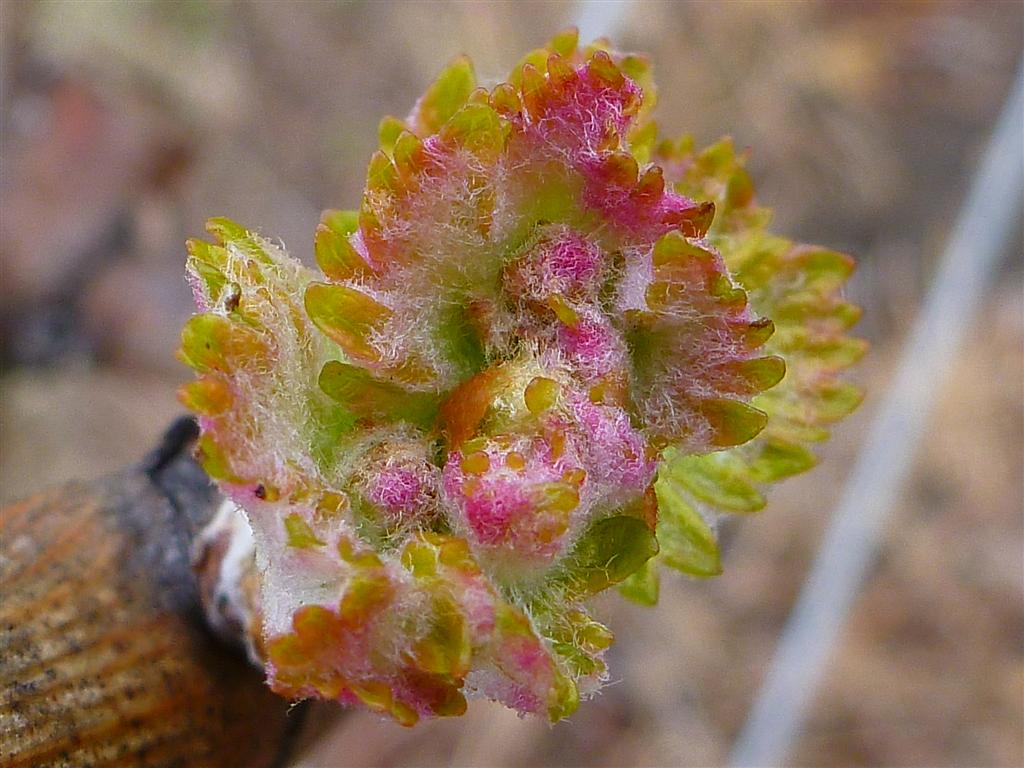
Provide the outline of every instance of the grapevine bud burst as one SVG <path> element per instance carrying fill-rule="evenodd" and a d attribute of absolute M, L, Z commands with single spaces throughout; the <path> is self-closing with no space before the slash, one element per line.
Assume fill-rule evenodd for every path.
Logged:
<path fill-rule="evenodd" d="M 200 459 L 225 493 L 245 511 L 255 538 L 263 635 L 259 646 L 271 687 L 290 698 L 316 697 L 363 705 L 409 726 L 424 717 L 462 714 L 468 694 L 493 698 L 521 712 L 562 719 L 606 680 L 605 654 L 613 635 L 587 612 L 588 598 L 613 586 L 634 601 L 654 603 L 661 567 L 707 577 L 721 571 L 714 530 L 719 515 L 760 510 L 766 485 L 814 465 L 809 446 L 859 403 L 859 392 L 837 376 L 864 352 L 864 343 L 845 335 L 859 314 L 839 293 L 853 266 L 849 257 L 767 233 L 768 212 L 757 205 L 743 159 L 727 140 L 697 152 L 689 139 L 661 139 L 650 115 L 656 97 L 645 58 L 613 52 L 602 41 L 581 50 L 570 30 L 524 58 L 507 80 L 489 89 L 477 86 L 468 60 L 458 59 L 432 84 L 406 120 L 384 119 L 358 211 L 326 211 L 314 237 L 318 274 L 248 228 L 217 218 L 208 223 L 215 242 L 190 241 L 188 271 L 200 312 L 184 326 L 180 356 L 199 374 L 180 394 L 201 421 Z"/>

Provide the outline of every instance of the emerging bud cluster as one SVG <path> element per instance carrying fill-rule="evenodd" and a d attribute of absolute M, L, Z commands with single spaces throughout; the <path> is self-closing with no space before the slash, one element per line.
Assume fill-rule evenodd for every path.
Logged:
<path fill-rule="evenodd" d="M 283 695 L 359 702 L 402 723 L 463 712 L 469 692 L 496 699 L 521 712 L 563 718 L 604 682 L 611 633 L 586 612 L 587 599 L 613 585 L 641 603 L 657 600 L 657 564 L 702 577 L 720 572 L 713 527 L 719 513 L 760 510 L 764 485 L 809 468 L 815 460 L 806 446 L 859 403 L 859 392 L 836 377 L 863 353 L 864 343 L 844 335 L 859 313 L 838 294 L 853 265 L 847 256 L 770 236 L 741 159 L 726 141 L 697 154 L 688 140 L 663 141 L 649 116 L 655 97 L 646 60 L 596 44 L 581 50 L 571 30 L 524 58 L 505 83 L 477 88 L 469 61 L 457 59 L 428 90 L 406 120 L 385 119 L 359 211 L 327 211 L 314 238 L 319 276 L 258 235 L 225 219 L 209 222 L 216 244 L 190 241 L 188 268 L 199 309 L 183 330 L 181 357 L 200 374 L 180 395 L 200 417 L 203 465 L 250 519 L 261 577 L 262 653 L 272 687 Z"/>

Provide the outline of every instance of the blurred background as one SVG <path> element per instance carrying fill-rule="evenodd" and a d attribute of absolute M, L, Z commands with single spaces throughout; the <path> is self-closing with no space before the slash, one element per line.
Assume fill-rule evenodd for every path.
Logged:
<path fill-rule="evenodd" d="M 173 393 L 190 374 L 173 358 L 180 326 L 193 310 L 183 271 L 185 238 L 202 235 L 205 218 L 224 214 L 282 240 L 294 255 L 312 263 L 312 235 L 321 209 L 356 205 L 380 116 L 404 113 L 445 62 L 461 52 L 473 56 L 479 77 L 498 79 L 526 52 L 575 19 L 575 3 L 293 2 L 7 2 L 0 3 L 3 171 L 0 175 L 0 503 L 69 478 L 93 478 L 141 457 L 180 409 Z M 854 376 L 868 389 L 866 405 L 838 429 L 816 471 L 782 485 L 766 511 L 735 528 L 722 576 L 708 583 L 666 578 L 660 606 L 652 611 L 608 598 L 598 608 L 619 639 L 611 652 L 613 684 L 555 729 L 477 701 L 465 718 L 404 730 L 368 715 L 317 708 L 303 738 L 296 765 L 720 765 L 727 759 L 879 398 L 885 389 L 1024 49 L 1024 9 L 1019 2 L 679 3 L 634 1 L 620 20 L 616 46 L 651 53 L 660 86 L 658 119 L 664 131 L 692 133 L 704 144 L 726 133 L 754 151 L 749 165 L 782 234 L 848 251 L 860 260 L 850 293 L 866 310 L 859 331 L 874 347 Z M 1021 766 L 1024 762 L 1024 481 L 1024 282 L 1019 225 L 930 419 L 913 471 L 889 522 L 877 564 L 857 601 L 790 760 L 801 765 Z"/>

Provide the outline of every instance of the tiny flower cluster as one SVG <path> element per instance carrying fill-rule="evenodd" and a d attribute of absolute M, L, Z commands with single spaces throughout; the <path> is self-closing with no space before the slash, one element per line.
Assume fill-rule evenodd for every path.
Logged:
<path fill-rule="evenodd" d="M 657 600 L 659 565 L 704 577 L 720 572 L 714 529 L 719 514 L 760 510 L 766 485 L 814 465 L 807 443 L 827 438 L 826 426 L 856 407 L 860 393 L 837 376 L 863 354 L 864 343 L 845 335 L 859 314 L 839 293 L 853 266 L 848 256 L 769 235 L 741 157 L 726 140 L 698 153 L 689 140 L 662 140 L 649 116 L 656 96 L 646 60 L 599 43 L 581 49 L 571 29 L 525 57 L 504 83 L 478 88 L 469 61 L 459 58 L 439 76 L 406 119 L 385 118 L 358 211 L 326 211 L 314 237 L 318 275 L 254 232 L 224 219 L 208 223 L 215 242 L 190 241 L 188 271 L 200 311 L 183 328 L 181 358 L 200 374 L 180 394 L 201 421 L 200 457 L 207 471 L 246 513 L 255 538 L 263 635 L 260 647 L 271 686 L 284 696 L 360 703 L 409 726 L 424 717 L 462 714 L 468 693 L 496 699 L 521 712 L 562 719 L 603 684 L 612 634 L 587 612 L 587 599 L 615 584 L 626 597 L 649 604 Z"/>

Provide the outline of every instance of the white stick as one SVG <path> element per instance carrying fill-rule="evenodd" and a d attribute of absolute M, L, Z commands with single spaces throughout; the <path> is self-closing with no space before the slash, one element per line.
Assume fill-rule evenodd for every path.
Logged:
<path fill-rule="evenodd" d="M 763 684 L 729 760 L 733 766 L 770 766 L 782 764 L 802 726 L 833 647 L 872 560 L 887 517 L 907 475 L 933 403 L 977 307 L 1019 223 L 1024 189 L 1024 68 L 1023 64 L 952 233 L 927 299 L 916 320 L 895 379 L 875 417 L 809 575 L 786 626 Z"/>

